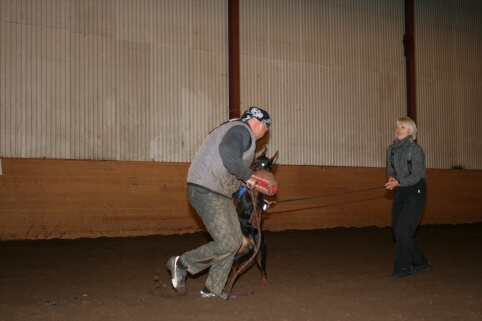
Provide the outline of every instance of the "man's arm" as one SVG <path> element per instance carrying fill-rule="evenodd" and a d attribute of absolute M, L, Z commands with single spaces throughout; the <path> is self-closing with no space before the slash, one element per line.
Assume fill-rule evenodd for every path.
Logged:
<path fill-rule="evenodd" d="M 235 126 L 229 129 L 223 138 L 219 146 L 219 151 L 223 164 L 230 173 L 239 179 L 246 182 L 250 177 L 252 173 L 251 169 L 245 165 L 242 159 L 244 153 L 250 146 L 251 136 L 248 129 L 243 126 Z"/>

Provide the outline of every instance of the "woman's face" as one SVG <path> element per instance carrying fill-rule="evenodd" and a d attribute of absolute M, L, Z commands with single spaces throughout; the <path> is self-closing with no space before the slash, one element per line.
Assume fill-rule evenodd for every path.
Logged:
<path fill-rule="evenodd" d="M 410 130 L 405 124 L 398 123 L 397 121 L 396 126 L 396 138 L 401 141 L 402 140 L 411 135 Z"/>

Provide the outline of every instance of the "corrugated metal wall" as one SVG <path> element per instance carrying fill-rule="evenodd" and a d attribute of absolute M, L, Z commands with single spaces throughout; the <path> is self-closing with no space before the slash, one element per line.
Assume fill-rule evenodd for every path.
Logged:
<path fill-rule="evenodd" d="M 0 157 L 50 158 L 189 162 L 208 131 L 227 118 L 226 1 L 134 0 L 42 0 L 0 0 L 0 68 Z"/>
<path fill-rule="evenodd" d="M 227 0 L 0 0 L 0 157 L 12 157 L 189 162 L 209 130 L 228 118 Z M 265 141 L 271 150 L 280 150 L 280 163 L 296 165 L 384 166 L 384 150 L 393 138 L 393 127 L 397 118 L 405 114 L 405 71 L 402 41 L 404 30 L 403 0 L 302 0 L 242 0 L 240 4 L 241 70 L 241 107 L 258 105 L 269 110 L 274 120 L 273 130 Z M 482 169 L 482 146 L 477 130 L 482 120 L 481 95 L 481 6 L 478 0 L 416 1 L 416 29 L 419 141 L 427 153 L 427 166 L 446 169 L 458 165 L 473 169 Z"/>
<path fill-rule="evenodd" d="M 404 30 L 403 1 L 370 0 L 366 1 L 306 1 L 276 0 L 260 1 L 241 1 L 242 73 L 242 103 L 246 107 L 253 104 L 267 107 L 273 113 L 274 123 L 269 143 L 271 149 L 280 151 L 280 162 L 295 165 L 384 166 L 385 149 L 392 139 L 394 121 L 405 112 L 405 80 L 402 40 Z"/>
<path fill-rule="evenodd" d="M 420 136 L 419 142 L 425 149 L 428 165 L 433 168 L 446 168 L 459 167 L 471 169 L 482 169 L 482 139 L 480 133 L 482 121 L 482 2 L 478 0 L 421 0 L 415 1 L 416 35 L 417 84 Z"/>

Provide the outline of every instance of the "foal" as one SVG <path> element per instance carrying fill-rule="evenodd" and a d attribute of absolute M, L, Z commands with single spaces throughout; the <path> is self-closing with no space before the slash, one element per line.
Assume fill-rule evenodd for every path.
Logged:
<path fill-rule="evenodd" d="M 265 201 L 262 194 L 254 189 L 250 189 L 245 186 L 241 186 L 239 190 L 234 195 L 234 201 L 238 215 L 243 235 L 243 244 L 236 255 L 233 263 L 232 270 L 225 289 L 225 292 L 229 294 L 231 291 L 237 276 L 241 273 L 252 263 L 251 260 L 255 258 L 258 266 L 261 272 L 262 282 L 264 286 L 268 286 L 266 270 L 266 261 L 267 249 L 265 240 L 262 231 L 262 214 L 268 207 L 269 203 Z M 277 160 L 278 152 L 271 158 L 266 157 L 267 148 L 263 153 L 255 160 L 251 166 L 253 172 L 264 170 L 271 172 Z M 251 258 L 247 261 L 244 260 L 244 256 L 253 251 Z M 243 265 L 239 268 L 241 261 L 245 261 Z"/>

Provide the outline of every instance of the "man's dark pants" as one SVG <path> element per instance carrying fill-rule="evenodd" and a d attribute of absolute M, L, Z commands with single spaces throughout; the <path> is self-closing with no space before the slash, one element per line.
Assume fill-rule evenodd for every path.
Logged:
<path fill-rule="evenodd" d="M 188 190 L 189 198 L 191 203 L 202 219 L 208 231 L 214 240 L 194 250 L 184 253 L 180 259 L 182 264 L 188 267 L 187 271 L 193 275 L 210 267 L 209 274 L 205 284 L 207 288 L 217 295 L 221 294 L 227 281 L 235 255 L 242 244 L 242 234 L 237 213 L 232 200 L 224 195 L 219 194 L 197 185 L 188 184 Z"/>

